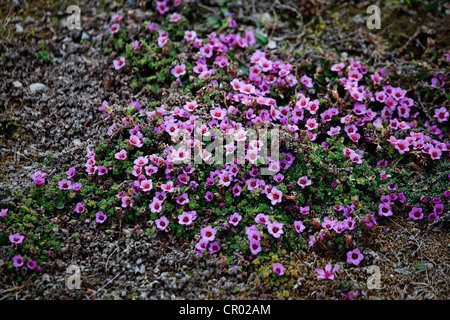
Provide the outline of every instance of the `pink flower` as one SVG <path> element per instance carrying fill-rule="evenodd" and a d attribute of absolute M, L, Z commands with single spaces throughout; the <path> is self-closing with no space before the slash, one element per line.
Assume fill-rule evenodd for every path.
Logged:
<path fill-rule="evenodd" d="M 429 153 L 431 157 L 433 160 L 437 160 L 441 158 L 442 153 L 441 149 L 440 149 L 436 147 L 435 148 L 431 148 L 429 151 Z"/>
<path fill-rule="evenodd" d="M 23 258 L 21 255 L 17 255 L 13 257 L 13 266 L 15 267 L 19 267 L 23 266 L 24 263 Z"/>
<path fill-rule="evenodd" d="M 158 229 L 163 230 L 165 230 L 169 224 L 169 223 L 168 219 L 164 216 L 161 217 L 155 220 L 156 225 Z"/>
<path fill-rule="evenodd" d="M 251 238 L 249 245 L 251 251 L 253 255 L 259 254 L 258 253 L 262 250 L 260 242 L 256 240 L 252 239 Z"/>
<path fill-rule="evenodd" d="M 305 227 L 302 222 L 303 221 L 294 221 L 294 227 L 297 232 L 300 233 L 305 229 Z"/>
<path fill-rule="evenodd" d="M 307 186 L 311 185 L 312 181 L 306 176 L 305 176 L 298 178 L 297 184 L 303 189 Z"/>
<path fill-rule="evenodd" d="M 300 80 L 301 83 L 308 88 L 312 88 L 312 86 L 313 88 L 312 79 L 306 75 L 303 75 Z"/>
<path fill-rule="evenodd" d="M 284 275 L 285 268 L 284 267 L 280 262 L 277 262 L 273 267 L 273 272 L 281 276 Z"/>
<path fill-rule="evenodd" d="M 69 181 L 65 179 L 64 179 L 59 182 L 58 181 L 59 189 L 64 190 L 72 189 L 71 188 L 71 181 Z"/>
<path fill-rule="evenodd" d="M 305 215 L 309 214 L 310 208 L 309 206 L 301 207 L 300 205 L 299 210 L 302 215 Z"/>
<path fill-rule="evenodd" d="M 392 216 L 393 214 L 392 209 L 389 203 L 384 203 L 384 202 L 379 204 L 379 215 L 384 216 Z"/>
<path fill-rule="evenodd" d="M 400 154 L 404 154 L 405 152 L 410 151 L 409 146 L 409 142 L 406 140 L 397 140 L 397 142 L 394 146 L 399 152 Z"/>
<path fill-rule="evenodd" d="M 241 222 L 242 216 L 237 212 L 236 212 L 230 216 L 229 219 L 229 223 L 235 226 L 239 223 L 240 220 Z"/>
<path fill-rule="evenodd" d="M 173 23 L 175 23 L 179 21 L 180 21 L 182 16 L 178 13 L 174 13 L 170 15 L 170 19 L 169 21 Z"/>
<path fill-rule="evenodd" d="M 255 218 L 256 219 L 254 219 L 256 223 L 266 225 L 269 223 L 270 223 L 270 219 L 268 215 L 264 215 L 263 213 L 259 213 Z"/>
<path fill-rule="evenodd" d="M 414 208 L 410 211 L 409 216 L 410 217 L 415 220 L 418 220 L 423 218 L 423 214 L 422 209 L 423 208 L 413 207 Z"/>
<path fill-rule="evenodd" d="M 188 203 L 189 203 L 189 199 L 188 194 L 187 195 L 186 193 L 181 195 L 177 198 L 176 202 L 181 205 Z"/>
<path fill-rule="evenodd" d="M 328 135 L 332 137 L 338 135 L 340 133 L 341 127 L 339 126 L 335 126 L 337 127 L 330 127 L 330 130 L 328 131 L 327 132 Z"/>
<path fill-rule="evenodd" d="M 190 42 L 194 41 L 197 36 L 197 33 L 194 31 L 185 31 L 184 39 L 189 42 Z"/>
<path fill-rule="evenodd" d="M 185 64 L 175 66 L 171 71 L 171 74 L 177 78 L 178 78 L 183 75 L 186 74 L 186 68 Z"/>
<path fill-rule="evenodd" d="M 440 204 L 436 204 L 433 209 L 434 213 L 438 214 L 439 215 L 443 213 L 444 206 L 441 202 Z"/>
<path fill-rule="evenodd" d="M 120 205 L 124 208 L 128 207 L 128 206 L 132 207 L 133 205 L 133 204 L 130 197 L 126 196 L 125 196 L 121 198 L 122 202 L 122 205 Z"/>
<path fill-rule="evenodd" d="M 333 280 L 335 276 L 334 273 L 340 269 L 337 265 L 333 269 L 331 263 L 330 263 L 326 265 L 324 269 L 316 269 L 317 274 L 318 272 L 317 279 L 326 279 Z"/>
<path fill-rule="evenodd" d="M 207 247 L 209 243 L 210 242 L 206 240 L 202 238 L 203 239 L 199 239 L 201 240 L 195 244 L 195 248 L 200 252 L 202 253 Z"/>
<path fill-rule="evenodd" d="M 110 28 L 110 32 L 113 34 L 117 33 L 120 29 L 120 25 L 118 24 L 113 24 Z"/>
<path fill-rule="evenodd" d="M 129 140 L 129 144 L 133 146 L 135 146 L 139 148 L 143 146 L 143 142 L 142 141 L 139 137 L 135 135 L 131 135 Z"/>
<path fill-rule="evenodd" d="M 169 192 L 173 192 L 174 190 L 174 185 L 173 181 L 169 181 L 165 184 L 161 184 L 161 189 L 164 191 Z"/>
<path fill-rule="evenodd" d="M 14 234 L 9 236 L 9 239 L 11 243 L 17 244 L 21 244 L 23 241 L 25 237 L 24 236 L 19 234 L 20 233 L 16 233 Z"/>
<path fill-rule="evenodd" d="M 145 192 L 150 192 L 148 191 L 152 190 L 153 186 L 152 180 L 142 180 L 140 184 L 140 186 L 141 190 Z"/>
<path fill-rule="evenodd" d="M 153 200 L 149 206 L 149 209 L 150 207 L 152 213 L 157 213 L 161 212 L 162 208 L 162 202 L 158 201 L 159 200 L 154 200 L 154 202 Z"/>
<path fill-rule="evenodd" d="M 122 161 L 126 160 L 127 156 L 127 154 L 126 150 L 122 149 L 122 150 L 115 154 L 115 159 Z"/>
<path fill-rule="evenodd" d="M 104 223 L 107 218 L 107 215 L 102 212 L 98 212 L 95 214 L 96 220 L 96 222 L 101 224 Z"/>
<path fill-rule="evenodd" d="M 31 270 L 33 270 L 37 265 L 35 261 L 33 260 L 29 260 L 27 263 L 27 267 Z"/>
<path fill-rule="evenodd" d="M 442 108 L 434 109 L 435 113 L 433 117 L 435 117 L 436 118 L 438 122 L 443 122 L 448 121 L 449 116 L 449 112 L 447 111 L 446 107 L 440 107 Z"/>
<path fill-rule="evenodd" d="M 209 254 L 213 254 L 219 251 L 220 251 L 220 246 L 217 241 L 213 241 L 215 242 L 210 243 L 209 248 Z"/>
<path fill-rule="evenodd" d="M 311 118 L 306 121 L 306 126 L 307 130 L 313 130 L 317 128 L 318 128 L 318 124 L 316 120 L 317 119 Z"/>
<path fill-rule="evenodd" d="M 279 238 L 284 232 L 282 228 L 283 228 L 283 224 L 276 221 L 275 221 L 272 223 L 270 222 L 267 224 L 268 232 L 274 236 L 275 238 Z"/>
<path fill-rule="evenodd" d="M 67 179 L 70 179 L 75 176 L 76 172 L 76 171 L 75 167 L 71 167 L 71 169 L 70 167 L 66 173 L 67 177 Z"/>
<path fill-rule="evenodd" d="M 85 208 L 83 204 L 81 203 L 77 203 L 75 209 L 74 208 L 75 212 L 76 212 L 80 214 L 84 212 L 85 210 Z"/>
<path fill-rule="evenodd" d="M 122 16 L 118 14 L 114 15 L 113 15 L 111 20 L 114 22 L 121 22 L 123 20 L 123 16 Z"/>
<path fill-rule="evenodd" d="M 277 203 L 280 203 L 282 200 L 283 193 L 275 187 L 272 187 L 271 191 L 267 194 L 267 197 L 271 200 L 271 204 L 274 205 Z"/>
<path fill-rule="evenodd" d="M 98 173 L 99 177 L 100 176 L 108 173 L 108 171 L 106 167 L 104 166 L 99 166 L 97 167 Z"/>
<path fill-rule="evenodd" d="M 352 251 L 347 252 L 347 263 L 350 263 L 355 265 L 359 265 L 359 264 L 364 258 L 363 254 L 362 254 L 358 248 L 357 248 Z"/>
<path fill-rule="evenodd" d="M 113 64 L 115 68 L 115 70 L 118 70 L 125 66 L 126 62 L 125 64 L 125 57 L 121 57 L 117 60 L 115 60 L 114 59 Z"/>
<path fill-rule="evenodd" d="M 2 218 L 6 218 L 7 216 L 8 209 L 1 209 L 0 212 L 0 217 Z"/>
<path fill-rule="evenodd" d="M 187 212 L 183 212 L 182 214 L 178 215 L 178 221 L 180 225 L 190 225 L 192 222 L 192 216 Z"/>
<path fill-rule="evenodd" d="M 41 185 L 45 183 L 45 178 L 47 174 L 40 171 L 36 171 L 31 177 L 37 186 Z"/>
<path fill-rule="evenodd" d="M 136 40 L 132 42 L 131 45 L 133 49 L 134 50 L 138 50 L 140 47 L 139 42 L 140 41 Z"/>
<path fill-rule="evenodd" d="M 205 227 L 200 230 L 200 234 L 202 237 L 204 239 L 208 241 L 212 241 L 215 239 L 215 235 L 216 235 L 217 231 L 216 229 L 211 227 L 212 226 L 208 226 L 206 227 Z"/>
<path fill-rule="evenodd" d="M 332 72 L 333 71 L 338 72 L 342 70 L 345 66 L 346 65 L 342 62 L 334 65 L 330 68 Z"/>

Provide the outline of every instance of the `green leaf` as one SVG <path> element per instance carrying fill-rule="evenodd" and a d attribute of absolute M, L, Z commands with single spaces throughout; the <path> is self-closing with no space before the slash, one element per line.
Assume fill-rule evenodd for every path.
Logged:
<path fill-rule="evenodd" d="M 417 270 L 422 270 L 426 269 L 426 265 L 423 263 L 419 263 L 421 264 L 416 264 L 415 267 Z"/>
<path fill-rule="evenodd" d="M 261 45 L 266 45 L 268 42 L 268 36 L 263 34 L 259 32 L 255 32 L 255 38 L 259 41 Z"/>
<path fill-rule="evenodd" d="M 64 207 L 64 203 L 63 199 L 59 198 L 57 198 L 54 200 L 54 204 L 57 209 L 63 209 Z"/>

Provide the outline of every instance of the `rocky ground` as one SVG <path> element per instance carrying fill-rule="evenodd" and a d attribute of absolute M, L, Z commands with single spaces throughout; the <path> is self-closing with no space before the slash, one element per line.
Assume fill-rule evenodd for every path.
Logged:
<path fill-rule="evenodd" d="M 138 94 L 129 88 L 134 75 L 122 76 L 112 71 L 112 55 L 103 54 L 103 42 L 108 38 L 111 15 L 118 12 L 135 14 L 137 23 L 145 20 L 147 13 L 134 1 L 126 1 L 122 7 L 117 3 L 95 5 L 90 1 L 77 1 L 82 10 L 82 30 L 69 30 L 66 26 L 66 2 L 47 2 L 7 1 L 0 6 L 0 79 L 0 205 L 5 206 L 15 199 L 11 194 L 18 190 L 28 191 L 32 186 L 31 174 L 39 169 L 52 174 L 68 163 L 81 168 L 85 160 L 85 154 L 104 134 L 106 125 L 98 106 L 106 99 L 110 104 L 138 97 L 142 105 L 152 98 L 147 94 Z M 261 275 L 247 270 L 248 262 L 237 251 L 232 260 L 241 262 L 231 266 L 221 255 L 202 260 L 193 248 L 195 242 L 170 236 L 147 235 L 145 231 L 152 223 L 125 226 L 114 225 L 107 231 L 98 229 L 95 222 L 88 219 L 70 223 L 69 217 L 57 216 L 54 223 L 58 225 L 55 232 L 61 241 L 61 251 L 55 252 L 48 266 L 35 278 L 30 278 L 24 283 L 17 283 L 4 267 L 0 269 L 0 299 L 277 299 L 277 291 L 257 280 Z M 441 222 L 428 226 L 417 238 L 411 234 L 412 222 L 395 218 L 373 229 L 372 236 L 366 240 L 372 247 L 363 253 L 381 270 L 381 289 L 360 290 L 360 298 L 367 299 L 447 299 L 449 294 L 449 236 Z M 299 8 L 289 2 L 278 2 L 271 9 L 277 13 L 278 21 L 270 20 L 270 34 L 276 43 L 288 43 L 284 56 L 303 47 L 308 54 L 308 44 L 324 45 L 331 54 L 358 55 L 380 65 L 405 64 L 426 44 L 428 33 L 437 46 L 448 46 L 448 29 L 426 16 L 419 19 L 427 29 L 423 31 L 404 29 L 405 35 L 391 34 L 389 29 L 377 34 L 353 26 L 365 17 L 362 13 L 351 15 L 359 8 L 348 5 L 336 5 L 318 13 L 310 24 L 323 23 L 327 29 L 320 40 L 312 40 L 313 35 L 305 30 L 289 29 L 290 20 L 282 21 L 283 10 L 297 20 Z M 291 289 L 290 297 L 294 299 L 320 299 L 341 298 L 326 285 L 311 280 L 310 267 L 324 259 L 313 250 L 296 257 L 298 271 L 304 274 Z M 228 6 L 245 17 L 249 13 L 254 20 L 260 20 L 270 5 L 266 3 L 257 6 L 252 2 L 237 1 Z M 371 273 L 363 267 L 342 273 L 342 282 L 356 288 L 363 287 Z M 69 265 L 81 266 L 81 290 L 70 290 L 65 286 L 66 270 Z M 218 11 L 218 3 L 193 2 L 205 15 Z M 406 9 L 396 23 L 414 18 L 413 9 Z M 37 59 L 36 54 L 46 50 L 51 60 Z M 418 67 L 400 69 L 413 74 Z M 345 23 L 335 24 L 338 15 Z M 398 41 L 395 48 L 388 47 L 394 40 Z M 0 262 L 11 258 L 3 255 Z"/>

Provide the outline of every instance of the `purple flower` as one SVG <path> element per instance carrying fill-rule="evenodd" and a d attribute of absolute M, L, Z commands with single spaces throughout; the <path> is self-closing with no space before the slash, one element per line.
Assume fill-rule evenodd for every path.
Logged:
<path fill-rule="evenodd" d="M 108 171 L 106 167 L 104 166 L 99 166 L 97 167 L 98 171 L 98 175 L 100 176 L 106 174 Z"/>
<path fill-rule="evenodd" d="M 114 60 L 113 63 L 115 70 L 118 70 L 124 67 L 126 63 L 125 62 L 125 57 L 122 57 L 117 60 Z"/>
<path fill-rule="evenodd" d="M 58 181 L 59 189 L 64 190 L 72 189 L 71 188 L 71 181 L 69 181 L 65 179 L 64 179 L 59 182 Z"/>
<path fill-rule="evenodd" d="M 313 88 L 312 79 L 306 75 L 303 75 L 300 80 L 301 83 L 308 88 L 312 88 L 312 86 Z"/>
<path fill-rule="evenodd" d="M 267 226 L 268 228 L 268 232 L 274 236 L 275 238 L 279 238 L 284 232 L 282 228 L 283 228 L 283 224 L 276 221 L 272 222 L 274 223 L 269 222 Z"/>
<path fill-rule="evenodd" d="M 251 238 L 249 246 L 251 251 L 253 255 L 257 255 L 262 250 L 261 245 L 259 241 Z"/>
<path fill-rule="evenodd" d="M 259 213 L 255 218 L 256 219 L 254 219 L 256 223 L 262 224 L 266 225 L 266 224 L 270 223 L 270 219 L 268 215 L 264 215 L 263 213 Z"/>
<path fill-rule="evenodd" d="M 415 220 L 418 220 L 423 218 L 423 214 L 422 209 L 423 208 L 413 207 L 409 214 L 410 217 Z"/>
<path fill-rule="evenodd" d="M 70 179 L 75 176 L 76 172 L 76 171 L 75 167 L 70 167 L 66 173 L 67 177 L 67 179 Z"/>
<path fill-rule="evenodd" d="M 115 154 L 114 158 L 121 161 L 126 160 L 127 156 L 127 154 L 126 150 L 122 149 L 122 150 Z"/>
<path fill-rule="evenodd" d="M 439 215 L 443 213 L 444 205 L 442 204 L 436 204 L 434 207 L 434 211 L 433 209 L 434 213 L 435 213 Z"/>
<path fill-rule="evenodd" d="M 212 192 L 208 191 L 207 190 L 205 197 L 205 199 L 209 202 L 213 200 L 214 196 L 214 194 Z"/>
<path fill-rule="evenodd" d="M 303 176 L 298 179 L 297 183 L 302 189 L 306 187 L 307 186 L 311 185 L 311 181 L 307 176 Z"/>
<path fill-rule="evenodd" d="M 192 216 L 187 212 L 183 212 L 182 214 L 178 215 L 178 221 L 180 225 L 190 225 L 192 222 Z"/>
<path fill-rule="evenodd" d="M 188 203 L 189 203 L 189 201 L 188 194 L 184 194 L 180 195 L 177 199 L 176 202 L 181 205 Z"/>
<path fill-rule="evenodd" d="M 171 74 L 177 78 L 178 78 L 185 74 L 186 72 L 186 68 L 185 64 L 175 66 L 171 71 Z"/>
<path fill-rule="evenodd" d="M 333 269 L 331 263 L 330 263 L 326 265 L 324 269 L 316 269 L 317 274 L 318 272 L 317 279 L 326 279 L 333 280 L 335 276 L 334 273 L 340 269 L 337 265 Z"/>
<path fill-rule="evenodd" d="M 217 231 L 216 229 L 211 227 L 212 226 L 208 226 L 206 227 L 205 227 L 200 230 L 200 234 L 202 237 L 204 239 L 208 241 L 212 241 L 215 239 L 215 235 L 216 235 Z"/>
<path fill-rule="evenodd" d="M 437 197 L 436 197 L 432 199 L 432 201 L 434 204 L 438 204 L 441 203 L 441 198 Z"/>
<path fill-rule="evenodd" d="M 20 233 L 16 233 L 14 234 L 9 236 L 9 239 L 11 243 L 17 244 L 21 244 L 23 241 L 25 237 L 24 236 L 19 234 Z"/>
<path fill-rule="evenodd" d="M 232 190 L 233 194 L 234 197 L 239 196 L 240 196 L 240 195 L 242 191 L 242 187 L 240 185 L 236 184 L 233 188 Z"/>
<path fill-rule="evenodd" d="M 27 267 L 31 270 L 33 270 L 37 265 L 35 261 L 33 260 L 29 260 L 27 263 Z"/>
<path fill-rule="evenodd" d="M 357 248 L 352 251 L 347 252 L 347 263 L 350 263 L 355 265 L 359 265 L 359 264 L 363 259 L 364 257 L 358 248 Z"/>
<path fill-rule="evenodd" d="M 157 213 L 161 212 L 163 205 L 162 207 L 162 202 L 156 199 L 155 199 L 150 203 L 149 208 L 150 208 L 152 213 Z"/>
<path fill-rule="evenodd" d="M 77 203 L 75 208 L 75 212 L 76 212 L 80 214 L 84 212 L 85 210 L 85 208 L 83 204 L 81 203 Z"/>
<path fill-rule="evenodd" d="M 16 267 L 20 267 L 24 264 L 23 257 L 21 255 L 17 255 L 13 257 L 13 266 Z"/>
<path fill-rule="evenodd" d="M 209 244 L 209 254 L 213 254 L 219 251 L 220 251 L 220 246 L 217 241 L 215 241 Z"/>
<path fill-rule="evenodd" d="M 229 219 L 229 223 L 235 226 L 237 226 L 237 225 L 242 218 L 242 216 L 237 212 L 235 212 L 235 213 L 231 215 Z"/>
<path fill-rule="evenodd" d="M 82 184 L 78 182 L 74 182 L 71 186 L 71 189 L 75 191 L 79 191 L 82 187 Z"/>
<path fill-rule="evenodd" d="M 7 217 L 8 209 L 1 209 L 0 212 L 0 216 L 1 218 L 5 218 Z"/>
<path fill-rule="evenodd" d="M 277 262 L 273 267 L 273 272 L 281 276 L 284 275 L 285 268 L 284 267 L 280 262 Z"/>
<path fill-rule="evenodd" d="M 102 212 L 98 212 L 95 214 L 96 220 L 96 222 L 101 224 L 104 223 L 107 218 L 107 215 Z"/>
<path fill-rule="evenodd" d="M 380 203 L 379 206 L 379 215 L 384 216 L 391 216 L 393 214 L 392 209 L 389 203 Z"/>
<path fill-rule="evenodd" d="M 165 230 L 169 224 L 169 223 L 168 219 L 164 216 L 161 217 L 155 220 L 156 225 L 158 229 L 163 230 Z"/>
<path fill-rule="evenodd" d="M 294 221 L 294 227 L 297 232 L 300 233 L 305 229 L 305 227 L 302 222 L 303 221 Z"/>

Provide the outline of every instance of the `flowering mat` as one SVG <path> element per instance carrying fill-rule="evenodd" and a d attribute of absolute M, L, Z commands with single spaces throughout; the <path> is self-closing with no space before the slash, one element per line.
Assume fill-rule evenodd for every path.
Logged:
<path fill-rule="evenodd" d="M 1 299 L 447 299 L 449 294 L 449 217 L 450 197 L 449 82 L 450 49 L 448 16 L 450 7 L 442 1 L 388 1 L 367 11 L 371 2 L 345 1 L 182 1 L 176 0 L 107 2 L 79 1 L 69 8 L 64 1 L 15 1 L 2 2 L 0 9 L 0 89 L 0 295 Z"/>

